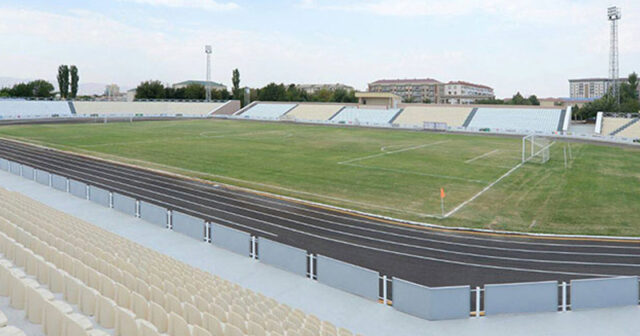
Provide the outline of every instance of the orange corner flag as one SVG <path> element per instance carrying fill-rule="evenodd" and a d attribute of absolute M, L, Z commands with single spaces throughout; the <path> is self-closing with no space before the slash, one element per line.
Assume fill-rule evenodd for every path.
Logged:
<path fill-rule="evenodd" d="M 441 187 L 440 191 L 440 195 L 443 200 L 446 196 L 446 194 L 443 187 L 442 189 Z"/>

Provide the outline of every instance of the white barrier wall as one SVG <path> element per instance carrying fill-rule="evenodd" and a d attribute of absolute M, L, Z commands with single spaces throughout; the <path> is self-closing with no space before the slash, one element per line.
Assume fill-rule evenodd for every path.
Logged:
<path fill-rule="evenodd" d="M 515 283 L 503 284 L 495 284 L 485 285 L 484 304 L 485 315 L 490 315 L 508 313 L 554 312 L 558 310 L 558 283 L 555 281 L 547 281 L 545 282 Z"/>
<path fill-rule="evenodd" d="M 333 259 L 325 256 L 317 255 L 317 280 L 329 286 L 343 290 L 369 299 L 377 301 L 379 297 L 379 273 L 368 269 Z"/>
<path fill-rule="evenodd" d="M 638 305 L 639 285 L 637 276 L 629 277 L 571 280 L 571 309 L 575 310 L 595 308 L 601 308 L 619 306 Z"/>
<path fill-rule="evenodd" d="M 59 175 L 53 174 L 51 174 L 51 186 L 55 189 L 62 191 L 67 191 L 67 178 Z"/>
<path fill-rule="evenodd" d="M 216 245 L 241 255 L 248 256 L 250 252 L 251 236 L 247 233 L 217 224 L 212 224 L 211 229 L 212 243 Z"/>
<path fill-rule="evenodd" d="M 37 169 L 36 172 L 36 182 L 40 183 L 41 184 L 49 186 L 50 173 Z"/>
<path fill-rule="evenodd" d="M 283 244 L 264 238 L 259 238 L 258 242 L 259 256 L 260 261 L 274 266 L 298 275 L 306 276 L 307 272 L 307 252 L 304 250 Z"/>
<path fill-rule="evenodd" d="M 23 165 L 22 168 L 22 176 L 30 180 L 34 180 L 35 178 L 35 169 L 29 166 Z"/>
<path fill-rule="evenodd" d="M 140 201 L 140 218 L 146 221 L 164 228 L 167 228 L 168 211 L 167 209 L 144 201 Z"/>
<path fill-rule="evenodd" d="M 89 200 L 97 203 L 104 206 L 109 207 L 110 207 L 110 192 L 107 190 L 94 186 L 89 186 Z"/>
<path fill-rule="evenodd" d="M 204 236 L 205 221 L 202 219 L 177 211 L 172 211 L 171 215 L 171 219 L 172 229 L 177 232 L 179 232 L 196 239 L 201 241 L 204 240 L 205 234 Z"/>
<path fill-rule="evenodd" d="M 118 211 L 122 212 L 129 215 L 136 216 L 136 201 L 134 198 L 117 193 L 112 193 L 113 201 L 113 208 Z"/>
<path fill-rule="evenodd" d="M 470 313 L 470 286 L 464 286 L 443 287 L 433 288 L 424 286 L 396 278 L 393 278 L 393 307 L 398 310 L 418 317 L 430 320 L 439 320 L 469 318 Z"/>
<path fill-rule="evenodd" d="M 79 197 L 83 199 L 87 199 L 87 184 L 74 180 L 70 179 L 69 182 L 69 192 L 73 195 L 77 197 Z"/>

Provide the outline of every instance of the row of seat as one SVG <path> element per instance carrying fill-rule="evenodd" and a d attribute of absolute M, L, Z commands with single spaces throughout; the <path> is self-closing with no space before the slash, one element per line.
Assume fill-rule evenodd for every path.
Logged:
<path fill-rule="evenodd" d="M 109 102 L 87 101 L 75 101 L 73 104 L 78 115 L 136 115 L 184 115 L 199 116 L 208 115 L 223 105 L 223 102 Z"/>
<path fill-rule="evenodd" d="M 65 101 L 38 101 L 15 99 L 0 99 L 0 119 L 11 119 L 34 118 L 49 118 L 54 116 L 65 117 L 70 117 L 72 113 L 68 103 Z"/>
<path fill-rule="evenodd" d="M 15 259 L 17 265 L 35 273 L 39 281 L 47 284 L 52 292 L 61 292 L 69 303 L 78 305 L 80 311 L 88 316 L 95 316 L 102 327 L 132 331 L 131 335 L 153 335 L 165 333 L 172 335 L 353 335 L 349 331 L 335 326 L 314 316 L 278 303 L 274 300 L 253 292 L 206 272 L 192 267 L 68 215 L 56 211 L 16 193 L 0 190 L 0 218 L 0 231 L 17 243 L 1 241 L 2 246 L 14 246 L 14 250 L 4 250 L 5 255 Z"/>

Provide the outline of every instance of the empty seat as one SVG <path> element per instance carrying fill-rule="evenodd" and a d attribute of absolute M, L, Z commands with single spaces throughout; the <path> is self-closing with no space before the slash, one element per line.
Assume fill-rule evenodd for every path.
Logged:
<path fill-rule="evenodd" d="M 135 316 L 132 312 L 126 309 L 120 307 L 116 307 L 116 322 L 114 336 L 138 336 L 138 327 Z"/>
<path fill-rule="evenodd" d="M 56 336 L 63 335 L 64 330 L 63 330 L 66 319 L 64 315 L 71 314 L 73 310 L 71 306 L 61 301 L 53 300 L 55 301 L 45 301 L 44 304 L 42 319 L 43 321 L 43 327 L 44 333 L 48 336 Z"/>
<path fill-rule="evenodd" d="M 162 306 L 154 302 L 149 302 L 149 320 L 156 328 L 158 332 L 163 333 L 167 332 L 168 326 L 168 315 Z"/>
<path fill-rule="evenodd" d="M 67 315 L 66 320 L 64 324 L 64 336 L 86 336 L 88 331 L 92 329 L 93 325 L 89 319 L 82 315 L 78 313 L 74 313 Z"/>
<path fill-rule="evenodd" d="M 97 321 L 102 327 L 110 329 L 115 327 L 116 309 L 116 305 L 114 301 L 106 297 L 101 295 L 96 295 L 96 317 Z"/>
<path fill-rule="evenodd" d="M 38 324 L 42 324 L 42 313 L 45 306 L 46 301 L 53 301 L 55 298 L 53 294 L 49 291 L 43 288 L 36 288 L 30 286 L 26 288 L 25 305 L 26 317 L 30 322 Z"/>
<path fill-rule="evenodd" d="M 187 323 L 182 317 L 174 312 L 169 313 L 168 334 L 171 336 L 179 336 L 190 335 L 191 332 Z"/>
<path fill-rule="evenodd" d="M 254 119 L 276 119 L 284 114 L 296 106 L 296 104 L 288 103 L 259 103 L 245 111 L 241 115 L 242 117 Z"/>
<path fill-rule="evenodd" d="M 400 109 L 362 109 L 354 107 L 346 107 L 330 120 L 340 123 L 353 124 L 380 124 L 378 125 L 388 124 L 394 116 L 400 112 Z"/>

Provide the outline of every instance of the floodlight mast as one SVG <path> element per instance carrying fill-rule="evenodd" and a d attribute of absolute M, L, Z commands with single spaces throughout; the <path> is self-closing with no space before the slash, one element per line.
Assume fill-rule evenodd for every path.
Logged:
<path fill-rule="evenodd" d="M 206 90 L 206 101 L 210 101 L 211 99 L 211 88 L 210 84 L 211 78 L 211 73 L 210 75 L 211 69 L 210 59 L 212 52 L 212 46 L 210 45 L 205 45 L 206 61 L 206 82 L 205 86 Z"/>
<path fill-rule="evenodd" d="M 609 74 L 611 90 L 619 106 L 620 102 L 619 81 L 619 64 L 618 41 L 618 27 L 617 23 L 621 18 L 621 12 L 620 8 L 615 6 L 607 8 L 607 15 L 608 19 L 611 23 L 610 36 L 610 41 Z"/>

